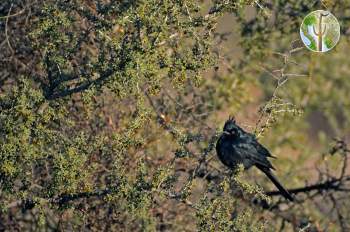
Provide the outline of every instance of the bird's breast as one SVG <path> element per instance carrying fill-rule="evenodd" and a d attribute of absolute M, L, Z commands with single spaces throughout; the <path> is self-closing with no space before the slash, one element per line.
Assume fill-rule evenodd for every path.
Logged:
<path fill-rule="evenodd" d="M 247 169 L 254 165 L 253 164 L 252 160 L 247 156 L 247 152 L 241 145 L 239 139 L 235 139 L 235 140 L 228 137 L 229 138 L 225 137 L 220 139 L 217 145 L 217 151 L 218 157 L 222 163 L 228 167 L 233 168 L 237 167 L 237 165 L 242 164 L 243 164 L 244 168 Z"/>
<path fill-rule="evenodd" d="M 237 151 L 233 145 L 232 141 L 230 139 L 226 138 L 222 138 L 217 145 L 217 151 L 218 157 L 223 164 L 231 168 L 238 166 L 236 165 L 243 162 L 242 161 L 241 158 L 237 152 Z"/>

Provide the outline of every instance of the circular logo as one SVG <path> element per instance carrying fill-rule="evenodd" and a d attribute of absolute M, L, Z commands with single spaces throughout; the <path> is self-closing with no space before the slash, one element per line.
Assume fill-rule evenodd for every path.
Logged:
<path fill-rule="evenodd" d="M 322 10 L 318 10 L 312 12 L 305 17 L 300 28 L 300 35 L 303 42 L 308 49 L 312 51 L 319 52 L 326 52 L 334 48 L 338 42 L 340 37 L 340 26 L 338 21 L 334 15 L 327 11 Z"/>

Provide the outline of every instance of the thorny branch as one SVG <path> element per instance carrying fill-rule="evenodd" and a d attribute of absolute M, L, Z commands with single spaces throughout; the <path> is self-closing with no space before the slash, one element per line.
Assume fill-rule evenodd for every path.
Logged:
<path fill-rule="evenodd" d="M 286 84 L 289 79 L 294 78 L 304 78 L 310 76 L 306 74 L 290 73 L 286 73 L 286 69 L 288 68 L 290 64 L 296 65 L 300 65 L 300 64 L 292 60 L 292 56 L 296 53 L 305 49 L 306 48 L 302 45 L 300 39 L 292 41 L 290 46 L 290 50 L 284 53 L 277 52 L 273 52 L 273 54 L 283 57 L 283 66 L 274 70 L 270 70 L 262 65 L 258 67 L 268 74 L 276 80 L 276 86 L 270 100 L 266 102 L 264 106 L 261 108 L 259 117 L 256 123 L 254 133 L 257 138 L 261 137 L 269 126 L 273 118 L 273 113 L 277 113 L 270 109 L 272 104 L 273 106 L 275 100 L 280 100 L 277 95 L 280 88 L 285 84 Z M 293 104 L 283 100 L 283 103 L 279 106 L 289 106 L 293 108 Z"/>

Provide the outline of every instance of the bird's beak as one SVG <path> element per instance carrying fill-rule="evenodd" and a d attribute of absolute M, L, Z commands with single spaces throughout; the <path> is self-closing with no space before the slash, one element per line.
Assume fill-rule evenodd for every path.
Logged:
<path fill-rule="evenodd" d="M 230 133 L 226 131 L 223 131 L 223 134 L 230 135 Z"/>

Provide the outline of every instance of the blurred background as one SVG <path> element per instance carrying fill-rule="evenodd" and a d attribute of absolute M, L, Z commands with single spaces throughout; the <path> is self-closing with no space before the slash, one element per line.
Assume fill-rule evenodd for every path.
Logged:
<path fill-rule="evenodd" d="M 170 1 L 76 0 L 72 1 L 6 0 L 0 3 L 0 231 L 349 231 L 350 170 L 348 166 L 350 115 L 349 51 L 350 1 L 317 1 L 296 0 L 246 1 Z M 254 169 L 234 174 L 220 163 L 215 153 L 215 144 L 225 122 L 231 114 L 239 125 L 256 136 L 278 159 L 272 160 L 276 175 L 297 200 L 291 203 L 283 199 L 266 177 Z M 328 10 L 337 17 L 341 27 L 340 41 L 334 49 L 326 53 L 312 53 L 300 41 L 299 29 L 304 17 L 311 12 L 318 9 Z"/>

